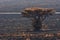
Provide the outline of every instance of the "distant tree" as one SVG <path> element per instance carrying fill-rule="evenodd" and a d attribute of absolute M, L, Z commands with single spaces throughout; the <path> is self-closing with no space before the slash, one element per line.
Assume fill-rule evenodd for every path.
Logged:
<path fill-rule="evenodd" d="M 21 12 L 24 17 L 28 17 L 29 19 L 29 17 L 33 18 L 33 24 L 34 30 L 40 30 L 42 27 L 42 23 L 46 17 L 50 16 L 48 15 L 53 15 L 55 12 L 56 11 L 52 8 L 39 8 L 36 7 L 32 8 L 27 8 L 25 9 Z"/>

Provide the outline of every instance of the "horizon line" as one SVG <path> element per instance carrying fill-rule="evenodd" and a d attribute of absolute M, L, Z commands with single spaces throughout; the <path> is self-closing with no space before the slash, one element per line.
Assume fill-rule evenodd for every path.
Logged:
<path fill-rule="evenodd" d="M 21 14 L 21 12 L 0 12 L 0 14 Z M 60 14 L 60 12 L 56 12 L 55 14 Z"/>

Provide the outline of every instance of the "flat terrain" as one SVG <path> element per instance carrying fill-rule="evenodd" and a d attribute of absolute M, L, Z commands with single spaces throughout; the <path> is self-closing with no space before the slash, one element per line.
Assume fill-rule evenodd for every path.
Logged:
<path fill-rule="evenodd" d="M 11 33 L 13 36 L 19 36 L 20 35 L 21 37 L 20 33 L 22 33 L 22 35 L 24 35 L 24 32 L 20 32 L 21 31 L 25 31 L 25 30 L 29 31 L 29 30 L 33 29 L 32 22 L 31 18 L 22 17 L 22 15 L 18 13 L 19 14 L 15 13 L 15 14 L 13 13 L 9 14 L 10 13 L 6 14 L 2 13 L 4 14 L 0 13 L 0 38 L 2 40 L 25 40 L 23 36 L 22 38 L 22 39 L 19 37 L 4 37 L 6 38 L 2 37 L 1 36 L 1 35 L 8 34 L 5 36 L 9 36 Z M 52 32 L 57 33 L 59 30 L 60 32 L 60 14 L 58 13 L 59 14 L 55 14 L 51 16 L 50 16 L 44 20 L 46 21 L 43 22 L 43 24 L 47 25 L 47 28 L 52 30 L 47 30 L 48 34 L 49 32 L 52 33 Z M 36 38 L 32 37 L 34 38 L 31 38 L 32 40 L 40 40 L 40 38 Z M 27 36 L 30 35 L 27 31 L 26 33 L 28 34 L 26 34 Z M 30 39 L 29 37 L 28 39 L 26 36 L 26 40 Z M 33 34 L 35 34 L 34 31 Z M 38 33 L 40 36 L 39 32 Z M 35 37 L 36 35 L 37 35 L 36 33 Z M 16 33 L 18 34 L 15 34 Z M 13 35 L 13 34 L 14 34 L 15 35 Z M 43 38 L 42 37 L 42 39 L 43 39 Z M 54 39 L 54 38 L 53 37 L 53 39 Z M 44 40 L 45 40 L 45 39 L 44 38 Z"/>
<path fill-rule="evenodd" d="M 23 15 L 19 14 L 14 13 L 16 14 L 12 13 L 10 14 L 0 14 L 0 34 L 3 33 L 14 33 L 18 31 L 18 32 L 22 30 L 26 30 L 30 29 L 28 30 L 33 29 L 32 25 L 32 21 L 31 18 L 22 17 L 22 16 Z M 57 31 L 60 30 L 60 14 L 56 14 L 51 16 L 48 17 L 48 19 L 47 17 L 43 23 L 48 26 L 48 29 L 52 29 L 56 31 L 57 29 Z"/>

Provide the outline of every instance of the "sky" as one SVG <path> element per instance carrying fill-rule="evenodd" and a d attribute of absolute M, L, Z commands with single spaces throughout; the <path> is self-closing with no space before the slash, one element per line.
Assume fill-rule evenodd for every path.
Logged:
<path fill-rule="evenodd" d="M 54 8 L 58 11 L 60 11 L 60 0 L 0 0 L 0 11 L 19 11 L 25 9 L 23 8 L 32 7 L 37 7 L 50 8 Z"/>

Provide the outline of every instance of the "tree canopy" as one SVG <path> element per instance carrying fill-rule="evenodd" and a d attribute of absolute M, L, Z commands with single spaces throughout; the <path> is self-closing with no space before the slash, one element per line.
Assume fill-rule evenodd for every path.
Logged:
<path fill-rule="evenodd" d="M 31 16 L 32 14 L 32 16 L 36 14 L 43 15 L 51 15 L 55 13 L 55 10 L 52 8 L 42 8 L 34 7 L 32 8 L 25 8 L 22 12 L 23 15 L 26 16 Z"/>

